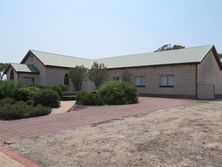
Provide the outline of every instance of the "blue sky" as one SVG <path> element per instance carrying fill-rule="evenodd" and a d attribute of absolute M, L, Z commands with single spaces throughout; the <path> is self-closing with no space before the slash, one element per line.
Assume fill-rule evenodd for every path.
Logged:
<path fill-rule="evenodd" d="M 144 0 L 52 0 L 0 0 L 0 62 L 20 62 L 29 49 L 39 50 L 89 58 L 95 58 L 121 55 L 153 51 L 162 45 L 168 43 L 185 45 L 186 47 L 210 44 L 215 44 L 217 50 L 222 52 L 222 0 L 185 0 L 181 1 L 175 0 L 156 0 L 154 1 Z"/>

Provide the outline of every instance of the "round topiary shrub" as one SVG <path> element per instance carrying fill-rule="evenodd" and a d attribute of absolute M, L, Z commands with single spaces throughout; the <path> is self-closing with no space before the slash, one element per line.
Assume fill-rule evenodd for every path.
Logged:
<path fill-rule="evenodd" d="M 135 86 L 132 83 L 123 81 L 111 81 L 101 86 L 98 90 L 98 92 L 102 98 L 105 104 L 115 105 L 122 104 L 130 104 L 137 103 L 138 101 L 137 94 L 137 90 Z"/>
<path fill-rule="evenodd" d="M 34 102 L 34 105 L 36 105 L 40 104 L 44 106 L 48 106 L 54 108 L 58 108 L 60 105 L 59 97 L 56 91 L 49 89 L 44 89 L 40 90 L 38 94 L 33 98 Z"/>
<path fill-rule="evenodd" d="M 99 95 L 97 91 L 94 90 L 94 91 L 89 92 L 85 91 L 81 91 L 77 94 L 77 98 L 76 103 L 80 105 L 102 105 L 104 104 L 103 100 L 100 95 Z"/>

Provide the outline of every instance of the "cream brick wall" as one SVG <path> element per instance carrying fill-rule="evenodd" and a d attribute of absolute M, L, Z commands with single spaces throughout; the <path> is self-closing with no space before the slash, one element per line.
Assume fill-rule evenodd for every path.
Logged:
<path fill-rule="evenodd" d="M 188 64 L 186 65 L 173 65 L 165 66 L 147 67 L 139 68 L 117 69 L 113 69 L 108 71 L 108 80 L 112 80 L 113 76 L 121 76 L 124 71 L 126 70 L 133 74 L 133 76 L 145 76 L 145 79 L 146 87 L 137 88 L 139 93 L 141 94 L 154 95 L 165 95 L 186 96 L 195 97 L 196 95 L 196 65 L 194 64 Z M 174 75 L 175 77 L 175 84 L 173 88 L 166 88 L 160 87 L 160 76 L 162 75 Z"/>
<path fill-rule="evenodd" d="M 23 63 L 26 64 L 32 64 L 38 69 L 40 73 L 37 83 L 39 83 L 41 85 L 45 85 L 47 84 L 46 73 L 46 68 L 35 56 L 31 55 L 26 59 L 27 60 Z"/>
<path fill-rule="evenodd" d="M 14 68 L 10 67 L 9 70 L 8 69 L 6 76 L 7 74 L 7 80 L 10 80 L 10 74 L 12 70 L 13 70 L 14 74 L 14 80 L 17 80 L 18 78 L 18 74 L 12 69 Z"/>
<path fill-rule="evenodd" d="M 47 66 L 46 71 L 47 84 L 64 84 L 64 79 L 65 75 L 69 73 L 69 69 L 65 68 L 48 67 Z M 82 84 L 82 89 L 87 90 L 92 90 L 94 88 L 94 84 L 90 81 L 89 80 L 86 76 Z M 73 85 L 71 79 L 69 79 L 69 84 L 71 89 L 73 89 Z"/>
<path fill-rule="evenodd" d="M 203 61 L 198 65 L 198 84 L 204 85 L 205 84 L 210 84 L 215 86 L 215 95 L 222 95 L 222 72 L 219 67 L 215 58 L 214 52 L 210 51 Z"/>
<path fill-rule="evenodd" d="M 19 76 L 19 80 L 21 80 L 22 82 L 23 78 L 33 78 L 34 79 L 34 83 L 35 85 L 39 85 L 40 84 L 39 81 L 39 76 L 41 75 L 36 74 L 22 73 L 21 73 L 17 76 Z"/>

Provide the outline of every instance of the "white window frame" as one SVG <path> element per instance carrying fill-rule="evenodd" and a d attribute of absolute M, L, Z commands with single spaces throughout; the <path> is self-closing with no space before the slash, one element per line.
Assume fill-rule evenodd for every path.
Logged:
<path fill-rule="evenodd" d="M 136 87 L 146 87 L 145 76 L 135 76 L 134 79 L 134 83 Z M 138 79 L 140 80 L 137 80 Z M 137 81 L 138 81 L 138 82 L 137 83 Z"/>
<path fill-rule="evenodd" d="M 175 83 L 175 76 L 173 75 L 161 75 L 160 78 L 160 87 L 174 87 Z M 166 79 L 164 84 L 162 80 L 164 76 L 165 80 Z"/>

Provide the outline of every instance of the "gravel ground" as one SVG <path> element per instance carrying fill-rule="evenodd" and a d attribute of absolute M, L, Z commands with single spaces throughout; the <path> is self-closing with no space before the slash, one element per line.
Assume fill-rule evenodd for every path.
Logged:
<path fill-rule="evenodd" d="M 112 167 L 116 166 L 127 167 L 150 167 L 148 166 L 159 167 L 221 167 L 222 161 L 222 101 L 202 101 L 195 104 L 156 111 L 139 117 L 132 117 L 120 120 L 100 124 L 93 127 L 91 126 L 79 128 L 62 132 L 56 135 L 47 135 L 20 141 L 7 147 L 23 155 L 44 167 Z"/>

